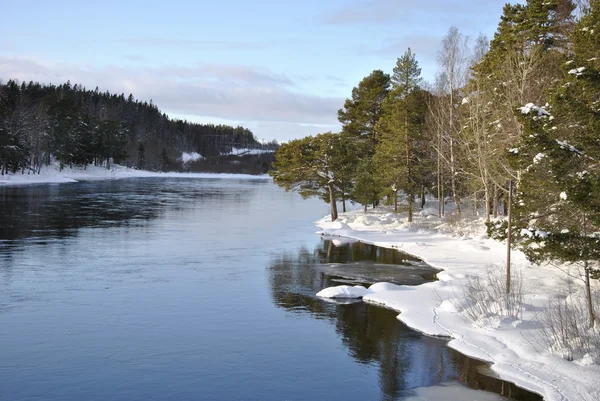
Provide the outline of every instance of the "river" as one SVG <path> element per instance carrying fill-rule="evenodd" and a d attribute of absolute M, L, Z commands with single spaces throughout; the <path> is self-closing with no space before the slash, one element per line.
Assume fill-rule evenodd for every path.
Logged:
<path fill-rule="evenodd" d="M 471 389 L 464 384 L 493 389 L 506 384 L 483 380 L 477 370 L 483 365 L 449 349 L 443 339 L 428 338 L 406 327 L 395 318 L 398 313 L 361 302 L 331 303 L 313 295 L 326 286 L 349 282 L 366 284 L 382 279 L 413 284 L 434 278 L 435 272 L 418 261 L 390 250 L 326 240 L 315 234 L 314 220 L 328 213 L 327 205 L 317 199 L 302 200 L 296 193 L 286 193 L 267 179 L 243 179 L 142 178 L 81 183 L 0 188 L 0 400 L 265 400 L 502 400 L 501 396 Z"/>

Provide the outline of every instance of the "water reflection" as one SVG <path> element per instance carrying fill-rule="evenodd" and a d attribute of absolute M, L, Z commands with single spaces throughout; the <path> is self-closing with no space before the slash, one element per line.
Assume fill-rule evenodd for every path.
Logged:
<path fill-rule="evenodd" d="M 338 303 L 330 302 L 317 298 L 315 294 L 326 286 L 337 285 L 341 281 L 353 280 L 347 271 L 344 277 L 337 276 L 340 270 L 333 271 L 322 268 L 338 263 L 343 268 L 369 261 L 374 263 L 368 267 L 386 265 L 397 272 L 394 281 L 401 281 L 405 275 L 402 270 L 407 266 L 414 268 L 414 263 L 421 269 L 427 268 L 419 260 L 399 252 L 356 242 L 335 243 L 326 238 L 312 251 L 305 247 L 294 253 L 284 253 L 273 256 L 269 268 L 269 279 L 272 297 L 276 305 L 294 313 L 309 314 L 318 319 L 327 319 L 333 323 L 340 340 L 358 363 L 377 366 L 382 399 L 387 401 L 403 399 L 414 394 L 412 390 L 444 383 L 453 380 L 459 380 L 473 388 L 495 392 L 522 401 L 541 401 L 541 397 L 518 388 L 512 384 L 491 378 L 481 372 L 486 364 L 466 357 L 447 347 L 444 340 L 425 336 L 409 328 L 396 319 L 397 312 L 363 302 Z M 356 281 L 364 280 L 366 275 L 362 274 Z M 395 262 L 400 262 L 401 266 L 391 266 Z M 363 284 L 369 284 L 374 281 L 367 281 Z"/>
<path fill-rule="evenodd" d="M 340 263 L 369 262 L 381 264 L 407 265 L 409 266 L 422 260 L 394 249 L 380 247 L 349 239 L 336 238 L 324 236 L 320 247 L 316 249 L 321 263 Z"/>
<path fill-rule="evenodd" d="M 351 356 L 361 364 L 377 365 L 379 374 L 379 382 L 383 400 L 397 400 L 406 389 L 433 385 L 458 376 L 456 364 L 452 358 L 452 352 L 446 347 L 443 340 L 426 337 L 410 329 L 396 319 L 397 312 L 361 302 L 348 304 L 329 303 L 315 297 L 314 294 L 324 287 L 336 284 L 339 278 L 327 274 L 318 268 L 322 261 L 338 260 L 343 259 L 353 261 L 348 255 L 360 255 L 359 259 L 367 255 L 370 261 L 374 255 L 382 255 L 386 253 L 361 245 L 354 248 L 340 247 L 327 255 L 331 242 L 323 241 L 318 248 L 311 252 L 306 248 L 302 248 L 296 253 L 286 253 L 273 257 L 269 270 L 269 277 L 273 300 L 279 306 L 295 313 L 309 313 L 319 319 L 328 319 L 334 324 L 339 337 Z M 388 260 L 397 260 L 398 256 L 387 255 Z"/>
<path fill-rule="evenodd" d="M 13 240 L 28 238 L 30 242 L 45 244 L 47 240 L 77 235 L 78 229 L 145 225 L 149 221 L 158 218 L 166 212 L 182 210 L 191 202 L 218 202 L 226 198 L 229 203 L 236 202 L 242 204 L 250 192 L 258 190 L 247 181 L 251 185 L 237 186 L 234 193 L 224 188 L 223 181 L 199 180 L 151 179 L 120 180 L 116 181 L 107 180 L 75 183 L 71 184 L 37 185 L 21 187 L 0 187 L 0 245 L 10 246 Z"/>
<path fill-rule="evenodd" d="M 337 283 L 350 284 L 358 284 L 380 282 L 384 281 L 399 284 L 415 285 L 436 279 L 437 270 L 432 268 L 419 259 L 395 249 L 384 248 L 356 241 L 342 240 L 335 238 L 322 237 L 323 241 L 315 250 L 320 263 L 315 265 L 316 269 L 324 272 L 327 276 L 334 277 Z"/>

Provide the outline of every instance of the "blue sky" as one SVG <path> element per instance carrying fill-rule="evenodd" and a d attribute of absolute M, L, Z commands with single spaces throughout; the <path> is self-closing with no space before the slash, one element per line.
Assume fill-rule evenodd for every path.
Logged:
<path fill-rule="evenodd" d="M 54 1 L 3 0 L 0 4 L 0 80 L 17 79 L 59 84 L 68 80 L 92 88 L 133 95 L 140 100 L 152 101 L 163 111 L 171 116 L 195 121 L 245 125 L 260 139 L 284 141 L 331 130 L 338 131 L 337 111 L 360 80 L 376 68 L 390 73 L 397 59 L 410 47 L 421 64 L 423 79 L 433 81 L 436 70 L 436 57 L 442 38 L 453 24 L 473 39 L 480 33 L 493 37 L 505 0 L 363 0 L 244 1 L 240 0 L 156 1 L 152 0 Z"/>

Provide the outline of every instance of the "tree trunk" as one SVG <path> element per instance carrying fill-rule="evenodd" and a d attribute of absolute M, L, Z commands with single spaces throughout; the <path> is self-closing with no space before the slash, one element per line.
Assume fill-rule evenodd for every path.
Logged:
<path fill-rule="evenodd" d="M 411 181 L 410 145 L 408 125 L 408 112 L 406 109 L 405 114 L 405 147 L 406 167 L 406 171 L 407 175 L 406 180 L 407 185 L 408 205 L 408 221 L 409 223 L 413 221 L 413 196 L 414 196 L 412 188 Z"/>
<path fill-rule="evenodd" d="M 455 166 L 454 147 L 454 139 L 450 137 L 450 164 L 451 184 L 452 196 L 456 206 L 456 211 L 460 217 L 461 213 L 460 200 L 457 193 L 456 184 L 456 178 L 455 180 L 456 174 Z"/>
<path fill-rule="evenodd" d="M 590 270 L 589 265 L 587 259 L 585 262 L 584 260 L 585 278 L 586 296 L 587 300 L 588 308 L 590 323 L 590 328 L 593 328 L 595 325 L 595 313 L 593 305 L 593 301 L 592 296 L 590 280 Z"/>
<path fill-rule="evenodd" d="M 329 183 L 328 186 L 330 198 L 331 216 L 331 220 L 333 221 L 337 220 L 338 216 L 336 201 L 335 196 L 335 190 L 332 183 Z"/>
<path fill-rule="evenodd" d="M 443 216 L 442 199 L 443 195 L 442 191 L 442 187 L 441 164 L 441 142 L 438 138 L 437 171 L 437 186 L 438 208 L 438 216 L 441 217 Z"/>
<path fill-rule="evenodd" d="M 413 198 L 413 194 L 411 193 L 412 194 L 408 194 L 408 221 L 410 224 L 413 220 L 413 204 L 414 200 Z"/>
<path fill-rule="evenodd" d="M 509 182 L 508 205 L 508 215 L 507 219 L 508 223 L 507 232 L 507 250 L 506 273 L 506 293 L 509 294 L 511 289 L 511 241 L 512 227 L 511 214 L 512 192 L 512 181 Z"/>
<path fill-rule="evenodd" d="M 420 192 L 421 200 L 421 210 L 423 210 L 426 203 L 425 193 L 425 189 L 423 184 L 421 187 L 421 194 Z"/>
<path fill-rule="evenodd" d="M 490 221 L 490 216 L 491 212 L 490 207 L 491 209 L 491 201 L 489 183 L 487 183 L 484 188 L 485 208 L 486 223 Z"/>
<path fill-rule="evenodd" d="M 496 218 L 498 217 L 498 186 L 496 185 L 494 185 L 493 193 L 492 206 L 493 213 L 493 217 Z"/>

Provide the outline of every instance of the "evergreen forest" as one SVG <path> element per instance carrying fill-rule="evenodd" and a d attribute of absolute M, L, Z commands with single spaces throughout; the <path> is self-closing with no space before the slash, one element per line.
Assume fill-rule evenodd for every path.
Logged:
<path fill-rule="evenodd" d="M 265 172 L 271 162 L 267 152 L 260 161 L 260 156 L 242 156 L 234 163 L 226 156 L 238 149 L 257 149 L 273 151 L 279 145 L 275 142 L 261 144 L 249 129 L 239 126 L 200 124 L 171 119 L 154 104 L 137 100 L 132 94 L 128 96 L 90 90 L 76 84 L 46 85 L 35 82 L 21 83 L 9 79 L 5 84 L 0 82 L 0 174 L 14 173 L 35 174 L 54 160 L 59 163 L 61 170 L 65 166 L 101 165 L 110 168 L 112 162 L 139 169 L 159 171 L 187 170 L 245 172 L 244 164 L 260 164 L 250 172 Z M 186 164 L 181 161 L 182 153 L 197 154 L 195 162 Z M 218 164 L 230 166 L 226 170 Z"/>
<path fill-rule="evenodd" d="M 345 209 L 348 201 L 375 208 L 384 203 L 405 214 L 410 223 L 427 199 L 436 199 L 439 217 L 451 213 L 456 219 L 468 213 L 486 216 L 489 234 L 503 240 L 508 234 L 505 216 L 511 198 L 513 239 L 533 262 L 577 263 L 584 265 L 589 297 L 589 280 L 600 275 L 600 0 L 577 2 L 569 0 L 528 0 L 522 4 L 506 4 L 493 38 L 467 38 L 457 26 L 449 29 L 440 46 L 437 75 L 433 83 L 423 82 L 417 55 L 409 49 L 398 58 L 393 71 L 375 70 L 359 82 L 338 112 L 341 133 L 329 132 L 285 143 L 276 153 L 275 169 L 271 173 L 276 183 L 288 190 L 297 190 L 304 196 L 318 196 L 330 203 L 332 221 L 338 218 L 337 202 Z"/>

